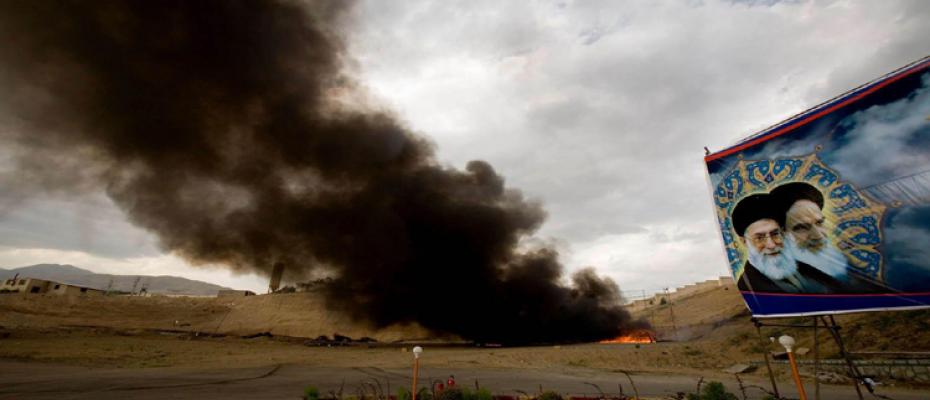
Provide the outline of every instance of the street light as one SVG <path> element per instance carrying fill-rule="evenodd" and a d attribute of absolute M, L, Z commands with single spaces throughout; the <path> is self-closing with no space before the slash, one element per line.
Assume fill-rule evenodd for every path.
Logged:
<path fill-rule="evenodd" d="M 411 396 L 411 400 L 416 400 L 417 388 L 418 370 L 419 362 L 419 358 L 423 350 L 421 346 L 416 346 L 413 348 L 414 358 L 413 381 Z"/>
<path fill-rule="evenodd" d="M 785 348 L 788 356 L 793 378 L 799 392 L 800 400 L 807 400 L 806 393 L 802 384 L 793 351 L 793 348 L 796 342 L 794 338 L 788 335 L 784 335 L 778 338 L 778 342 Z"/>

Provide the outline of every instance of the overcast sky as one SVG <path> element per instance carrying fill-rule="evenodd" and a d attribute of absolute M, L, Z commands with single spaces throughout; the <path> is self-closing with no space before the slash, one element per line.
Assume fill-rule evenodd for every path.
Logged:
<path fill-rule="evenodd" d="M 434 141 L 440 161 L 460 169 L 473 158 L 489 161 L 511 186 L 544 204 L 550 217 L 535 239 L 555 244 L 569 270 L 589 266 L 615 279 L 627 294 L 653 291 L 727 274 L 727 266 L 715 224 L 703 160 L 703 146 L 715 150 L 930 53 L 930 2 L 924 1 L 578 1 L 501 2 L 497 1 L 391 1 L 359 1 L 346 34 L 353 62 L 352 72 L 383 107 L 393 110 L 412 130 Z M 157 249 L 153 236 L 135 227 L 103 195 L 77 198 L 26 198 L 0 190 L 0 267 L 9 268 L 44 262 L 65 263 L 104 273 L 176 275 L 264 292 L 268 280 L 254 276 L 233 276 L 222 269 L 190 265 Z"/>

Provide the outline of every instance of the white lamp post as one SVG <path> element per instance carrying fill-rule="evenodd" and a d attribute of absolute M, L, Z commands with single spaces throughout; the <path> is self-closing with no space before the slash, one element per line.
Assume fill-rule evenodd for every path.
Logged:
<path fill-rule="evenodd" d="M 793 348 L 796 342 L 794 338 L 788 335 L 784 335 L 778 338 L 778 342 L 785 348 L 788 356 L 794 381 L 798 389 L 800 398 L 802 400 L 807 400 L 806 393 L 802 384 L 793 351 Z"/>
<path fill-rule="evenodd" d="M 415 346 L 412 351 L 413 351 L 414 357 L 413 382 L 411 396 L 411 400 L 416 400 L 418 372 L 419 358 L 423 350 L 421 346 Z"/>

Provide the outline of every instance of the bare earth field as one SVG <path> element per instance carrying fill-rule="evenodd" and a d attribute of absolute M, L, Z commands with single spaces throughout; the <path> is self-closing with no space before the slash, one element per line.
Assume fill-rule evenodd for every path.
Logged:
<path fill-rule="evenodd" d="M 677 333 L 684 341 L 640 345 L 622 344 L 591 344 L 504 348 L 473 348 L 434 338 L 418 326 L 397 326 L 375 330 L 325 311 L 318 297 L 306 293 L 236 298 L 109 297 L 89 298 L 0 296 L 0 398 L 297 398 L 307 384 L 356 396 L 362 382 L 375 382 L 387 392 L 410 383 L 411 346 L 415 343 L 425 346 L 420 383 L 454 374 L 462 385 L 487 387 L 500 394 L 537 393 L 541 388 L 576 394 L 618 393 L 620 384 L 628 396 L 633 392 L 625 372 L 630 374 L 642 396 L 660 398 L 682 391 L 692 391 L 700 378 L 723 381 L 735 393 L 739 388 L 733 377 L 721 370 L 736 363 L 761 359 L 756 351 L 763 346 L 739 303 L 733 307 L 734 290 L 700 295 L 674 305 Z M 379 342 L 342 347 L 305 346 L 305 339 L 336 333 L 356 338 L 371 337 Z M 854 344 L 873 342 L 868 349 L 894 345 L 894 337 L 882 336 L 876 342 L 874 330 L 855 328 L 857 316 L 844 319 Z M 930 398 L 922 388 L 884 388 L 882 393 L 896 399 Z M 912 348 L 927 347 L 927 334 L 919 325 L 895 330 L 911 338 Z M 850 386 L 823 386 L 823 399 L 855 398 Z M 669 310 L 661 307 L 640 314 L 664 331 Z M 742 376 L 747 385 L 767 386 L 767 376 L 758 371 Z M 777 368 L 782 392 L 790 392 L 787 371 Z M 762 391 L 748 389 L 749 398 L 761 398 Z M 828 355 L 836 350 L 825 344 L 821 353 Z M 792 332 L 804 346 L 810 339 Z M 269 331 L 271 336 L 243 337 Z"/>

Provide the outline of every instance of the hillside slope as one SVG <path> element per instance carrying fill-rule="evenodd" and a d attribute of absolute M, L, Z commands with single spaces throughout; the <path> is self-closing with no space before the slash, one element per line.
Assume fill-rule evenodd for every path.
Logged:
<path fill-rule="evenodd" d="M 679 299 L 673 302 L 649 307 L 633 313 L 634 317 L 641 317 L 651 322 L 660 340 L 690 341 L 718 349 L 734 360 L 758 359 L 761 350 L 780 351 L 779 347 L 771 345 L 768 338 L 787 334 L 797 338 L 798 346 L 813 348 L 813 330 L 800 328 L 762 328 L 760 337 L 738 290 L 730 285 Z M 891 351 L 930 352 L 930 310 L 911 311 L 888 311 L 838 315 L 834 318 L 840 326 L 844 343 L 851 352 L 880 352 Z M 838 348 L 826 329 L 820 329 L 818 335 L 823 356 L 829 358 L 838 356 Z M 794 325 L 812 325 L 812 317 L 769 319 L 762 322 Z"/>
<path fill-rule="evenodd" d="M 316 293 L 300 293 L 237 297 L 205 298 L 153 296 L 120 296 L 76 297 L 45 295 L 34 296 L 0 295 L 0 326 L 15 328 L 46 328 L 76 326 L 94 326 L 128 330 L 144 329 L 165 330 L 179 330 L 238 335 L 247 335 L 266 332 L 278 335 L 315 338 L 321 335 L 331 336 L 335 333 L 356 338 L 368 336 L 383 341 L 426 338 L 430 335 L 424 330 L 414 325 L 394 326 L 383 329 L 375 329 L 353 321 L 338 312 L 327 310 L 321 296 Z"/>
<path fill-rule="evenodd" d="M 137 292 L 144 288 L 150 293 L 162 294 L 206 296 L 216 295 L 219 290 L 229 288 L 205 282 L 172 276 L 121 275 L 99 274 L 70 265 L 50 264 L 38 264 L 25 267 L 4 270 L 0 270 L 0 279 L 9 279 L 17 274 L 21 277 L 25 277 L 49 280 L 97 289 L 124 292 Z"/>

